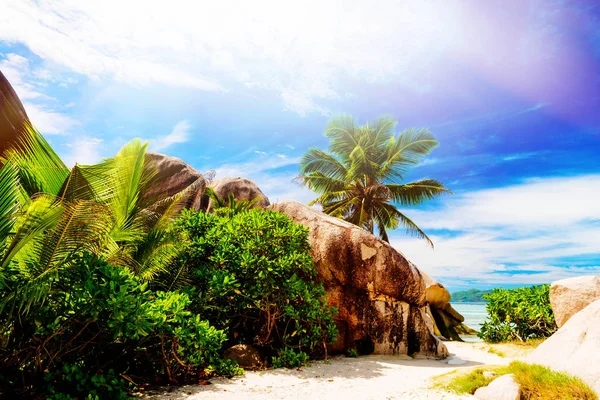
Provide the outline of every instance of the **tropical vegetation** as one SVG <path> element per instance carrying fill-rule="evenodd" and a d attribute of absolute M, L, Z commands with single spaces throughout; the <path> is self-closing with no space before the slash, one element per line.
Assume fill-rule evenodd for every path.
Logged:
<path fill-rule="evenodd" d="M 482 326 L 478 335 L 481 339 L 491 342 L 498 342 L 516 340 L 523 342 L 533 339 L 546 338 L 553 334 L 557 329 L 549 298 L 550 286 L 546 284 L 535 286 L 512 289 L 497 288 L 483 297 L 487 302 L 486 309 L 489 317 Z"/>
<path fill-rule="evenodd" d="M 298 177 L 301 183 L 316 192 L 319 196 L 310 204 L 319 204 L 325 213 L 345 220 L 363 228 L 372 233 L 377 233 L 384 241 L 389 241 L 387 231 L 402 226 L 411 234 L 424 239 L 433 247 L 432 242 L 423 230 L 404 213 L 397 208 L 398 204 L 402 206 L 415 206 L 449 191 L 442 183 L 433 179 L 424 179 L 413 182 L 404 183 L 405 178 L 410 169 L 419 163 L 439 144 L 427 129 L 409 129 L 395 135 L 396 120 L 388 116 L 383 116 L 358 127 L 351 116 L 344 115 L 332 118 L 325 130 L 325 136 L 330 140 L 329 151 L 311 147 L 302 158 L 300 165 L 301 173 Z"/>
<path fill-rule="evenodd" d="M 123 147 L 116 156 L 95 165 L 67 167 L 33 126 L 27 125 L 19 142 L 1 156 L 0 165 L 0 396 L 70 399 L 75 398 L 128 398 L 130 389 L 148 383 L 196 382 L 214 374 L 233 375 L 242 372 L 235 362 L 222 359 L 225 347 L 238 343 L 256 344 L 277 365 L 323 354 L 324 345 L 335 337 L 334 312 L 325 302 L 323 288 L 314 283 L 315 270 L 308 253 L 307 232 L 283 215 L 251 209 L 253 203 L 215 198 L 215 214 L 183 212 L 190 193 L 206 188 L 202 177 L 172 197 L 160 198 L 151 189 L 158 172 L 152 158 L 146 155 L 147 144 L 135 139 Z"/>
<path fill-rule="evenodd" d="M 309 352 L 312 357 L 326 355 L 326 344 L 335 340 L 337 331 L 333 318 L 335 310 L 328 307 L 322 285 L 315 283 L 316 272 L 310 252 L 307 228 L 294 223 L 285 215 L 271 211 L 247 209 L 232 213 L 236 206 L 219 208 L 213 213 L 197 212 L 186 209 L 177 220 L 175 226 L 180 235 L 183 250 L 178 269 L 172 280 L 188 281 L 192 284 L 186 291 L 194 301 L 194 311 L 206 318 L 215 326 L 227 333 L 229 343 L 253 343 L 273 355 L 280 349 Z"/>

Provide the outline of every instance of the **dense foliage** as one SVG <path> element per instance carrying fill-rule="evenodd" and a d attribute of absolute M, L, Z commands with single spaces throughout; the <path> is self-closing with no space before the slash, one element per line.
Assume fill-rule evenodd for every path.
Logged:
<path fill-rule="evenodd" d="M 536 286 L 513 289 L 504 289 L 498 288 L 485 295 L 484 299 L 488 302 L 486 306 L 488 318 L 481 328 L 479 337 L 486 341 L 495 342 L 514 340 L 526 341 L 529 339 L 549 337 L 557 329 L 549 298 L 549 285 Z"/>
<path fill-rule="evenodd" d="M 306 228 L 293 223 L 287 216 L 275 212 L 252 209 L 232 213 L 233 208 L 227 207 L 210 214 L 185 210 L 175 225 L 182 234 L 182 241 L 185 247 L 180 275 L 187 274 L 193 285 L 189 292 L 196 310 L 213 324 L 226 332 L 230 343 L 251 343 L 274 354 L 272 350 L 289 348 L 315 355 L 323 354 L 325 344 L 334 340 L 337 332 L 333 319 L 334 310 L 328 307 L 323 287 L 315 282 L 316 273 L 310 253 Z M 289 358 L 290 352 L 280 355 L 285 359 Z"/>
<path fill-rule="evenodd" d="M 403 183 L 404 178 L 409 169 L 415 166 L 439 144 L 427 130 L 408 129 L 396 135 L 394 131 L 397 121 L 390 117 L 384 116 L 362 126 L 356 126 L 352 117 L 343 115 L 331 120 L 325 131 L 325 135 L 330 141 L 329 153 L 317 148 L 312 148 L 302 157 L 300 181 L 320 196 L 311 203 L 321 205 L 325 213 L 344 219 L 373 233 L 376 231 L 383 240 L 388 241 L 387 230 L 403 226 L 409 233 L 426 240 L 433 245 L 427 235 L 409 218 L 398 209 L 395 205 L 413 206 L 450 191 L 435 179 L 425 179 L 408 183 Z"/>
<path fill-rule="evenodd" d="M 114 382 L 122 381 L 118 376 L 125 373 L 132 376 L 164 376 L 172 380 L 191 374 L 217 372 L 229 374 L 238 372 L 234 366 L 221 360 L 219 352 L 226 339 L 226 335 L 189 310 L 190 300 L 187 294 L 176 292 L 153 292 L 127 269 L 113 266 L 90 255 L 77 256 L 71 267 L 54 280 L 52 291 L 44 303 L 33 303 L 27 312 L 19 312 L 15 309 L 4 309 L 0 316 L 0 323 L 4 332 L 8 332 L 7 343 L 0 350 L 0 372 L 7 387 L 20 386 L 26 380 L 26 388 L 39 388 L 44 371 L 57 371 L 53 379 L 46 378 L 46 383 L 55 391 L 76 395 L 83 394 L 92 387 L 69 384 L 70 375 L 81 375 L 77 382 L 107 379 L 99 371 L 109 372 Z M 0 291 L 0 297 L 6 296 L 7 292 L 27 285 L 28 277 L 16 269 L 4 275 L 9 279 Z"/>
<path fill-rule="evenodd" d="M 314 283 L 315 272 L 309 253 L 306 230 L 275 212 L 248 211 L 254 202 L 215 201 L 215 215 L 189 212 L 174 226 L 173 221 L 185 207 L 188 192 L 205 188 L 203 178 L 171 197 L 157 199 L 151 185 L 158 172 L 152 158 L 146 155 L 146 145 L 137 139 L 125 145 L 117 155 L 96 165 L 67 168 L 41 135 L 28 125 L 20 143 L 0 157 L 0 396 L 70 399 L 127 398 L 130 388 L 149 381 L 161 383 L 195 381 L 214 374 L 233 375 L 241 372 L 235 362 L 221 359 L 224 349 L 235 342 L 252 343 L 272 352 L 278 365 L 305 363 L 307 354 L 316 355 L 336 334 L 332 310 L 327 307 L 322 287 Z"/>
<path fill-rule="evenodd" d="M 476 289 L 467 289 L 469 290 L 452 293 L 451 298 L 451 302 L 482 302 L 486 301 L 484 298 L 485 295 L 492 292 L 491 290 L 484 291 Z"/>

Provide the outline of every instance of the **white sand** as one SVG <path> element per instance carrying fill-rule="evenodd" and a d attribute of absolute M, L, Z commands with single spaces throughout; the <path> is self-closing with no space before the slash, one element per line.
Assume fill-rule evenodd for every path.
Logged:
<path fill-rule="evenodd" d="M 231 379 L 221 378 L 212 379 L 210 385 L 198 386 L 185 386 L 168 393 L 151 397 L 158 400 L 242 399 L 415 399 L 446 400 L 455 399 L 473 399 L 473 396 L 462 396 L 430 389 L 432 377 L 457 369 L 467 368 L 479 365 L 503 365 L 509 363 L 512 359 L 500 357 L 482 350 L 470 343 L 445 342 L 452 356 L 467 361 L 460 365 L 449 365 L 447 360 L 412 359 L 405 356 L 364 356 L 357 358 L 335 357 L 328 363 L 321 361 L 313 362 L 311 366 L 295 370 L 283 369 L 252 372 L 247 372 L 244 376 Z"/>

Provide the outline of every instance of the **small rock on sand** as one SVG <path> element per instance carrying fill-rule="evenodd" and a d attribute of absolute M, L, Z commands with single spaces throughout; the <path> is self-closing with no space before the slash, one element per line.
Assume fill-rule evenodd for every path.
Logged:
<path fill-rule="evenodd" d="M 514 374 L 508 374 L 500 377 L 491 382 L 487 387 L 479 388 L 475 393 L 475 397 L 481 400 L 519 400 L 521 397 L 520 387 L 514 379 Z"/>

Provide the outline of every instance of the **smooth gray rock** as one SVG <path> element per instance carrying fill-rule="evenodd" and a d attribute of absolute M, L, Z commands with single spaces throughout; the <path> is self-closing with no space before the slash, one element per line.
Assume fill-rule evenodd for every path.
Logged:
<path fill-rule="evenodd" d="M 583 276 L 565 279 L 553 282 L 550 289 L 550 300 L 557 325 L 560 328 L 574 315 L 586 307 L 593 302 L 600 299 L 600 276 Z"/>
<path fill-rule="evenodd" d="M 579 377 L 591 387 L 596 393 L 600 394 L 600 362 L 597 358 L 600 354 L 600 300 L 597 300 L 573 316 L 556 332 L 533 351 L 527 358 L 527 362 L 544 365 L 554 370 L 568 373 Z"/>
<path fill-rule="evenodd" d="M 477 399 L 484 400 L 519 400 L 521 396 L 521 391 L 519 386 L 515 380 L 513 374 L 508 374 L 500 377 L 491 382 L 487 387 L 479 388 L 474 394 Z"/>

